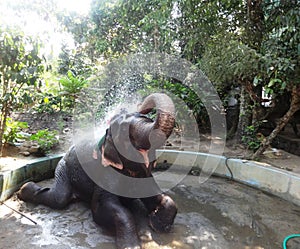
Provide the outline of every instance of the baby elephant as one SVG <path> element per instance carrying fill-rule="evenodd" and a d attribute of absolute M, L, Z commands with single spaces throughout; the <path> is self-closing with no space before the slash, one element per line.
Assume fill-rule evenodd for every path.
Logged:
<path fill-rule="evenodd" d="M 140 178 L 147 179 L 153 179 L 151 171 L 156 165 L 155 150 L 163 145 L 172 132 L 175 121 L 175 109 L 172 101 L 166 94 L 156 93 L 148 96 L 139 107 L 139 112 L 130 114 L 123 112 L 113 117 L 104 137 L 99 143 L 95 144 L 88 142 L 72 146 L 63 158 L 58 163 L 55 173 L 55 182 L 51 188 L 42 188 L 33 182 L 29 182 L 23 185 L 17 194 L 19 198 L 24 201 L 39 204 L 43 204 L 55 209 L 63 209 L 74 197 L 90 203 L 94 222 L 115 232 L 117 249 L 141 248 L 133 216 L 129 208 L 131 198 L 118 194 L 114 187 L 123 188 L 123 191 L 127 191 L 126 186 L 120 186 L 119 178 L 115 176 Z M 157 189 L 157 194 L 140 198 L 149 213 L 149 224 L 155 231 L 166 232 L 170 230 L 177 212 L 177 208 L 173 200 L 168 196 L 160 192 L 154 180 L 152 186 L 145 186 L 145 188 Z M 99 176 L 99 181 L 92 180 L 87 170 L 92 168 Z M 156 119 L 152 120 L 144 115 L 150 112 L 154 107 L 156 111 Z M 80 155 L 85 155 L 85 159 L 81 160 Z M 102 185 L 101 181 L 106 182 Z"/>

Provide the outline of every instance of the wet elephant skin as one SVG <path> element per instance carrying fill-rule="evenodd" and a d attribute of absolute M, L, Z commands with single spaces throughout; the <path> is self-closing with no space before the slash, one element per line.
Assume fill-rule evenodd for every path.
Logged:
<path fill-rule="evenodd" d="M 45 205 L 55 209 L 61 209 L 65 207 L 75 198 L 89 202 L 91 207 L 93 218 L 96 223 L 110 230 L 114 231 L 116 239 L 116 245 L 118 249 L 131 248 L 141 248 L 133 216 L 129 210 L 130 199 L 113 194 L 97 185 L 85 172 L 76 152 L 78 148 L 83 149 L 85 154 L 90 155 L 90 165 L 95 164 L 103 170 L 110 168 L 105 166 L 111 166 L 118 173 L 132 177 L 152 177 L 151 170 L 155 165 L 154 150 L 162 144 L 171 133 L 174 126 L 174 107 L 171 100 L 165 94 L 154 94 L 149 96 L 145 100 L 141 106 L 139 113 L 128 114 L 126 112 L 116 116 L 112 120 L 109 128 L 107 129 L 105 138 L 100 144 L 96 145 L 90 142 L 86 142 L 78 146 L 72 146 L 66 154 L 59 162 L 56 168 L 54 185 L 50 188 L 41 188 L 36 183 L 32 182 L 25 183 L 17 193 L 19 199 L 28 202 Z M 162 193 L 153 196 L 141 199 L 149 213 L 149 224 L 155 231 L 166 232 L 170 230 L 177 212 L 177 207 L 173 200 L 168 196 Z M 132 144 L 134 149 L 129 152 L 141 160 L 136 162 L 129 159 L 117 150 L 118 147 L 127 148 L 128 144 Z M 157 108 L 157 118 L 153 121 L 143 115 L 155 107 Z M 129 132 L 130 141 L 127 141 L 129 136 L 123 136 L 124 126 Z M 112 177 L 110 180 L 112 184 L 116 184 Z M 152 141 L 149 140 L 150 133 Z"/>

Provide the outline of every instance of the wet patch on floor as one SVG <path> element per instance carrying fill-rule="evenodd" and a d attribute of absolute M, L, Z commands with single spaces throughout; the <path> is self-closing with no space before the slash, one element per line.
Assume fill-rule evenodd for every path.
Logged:
<path fill-rule="evenodd" d="M 155 248 L 166 249 L 174 248 L 183 249 L 201 248 L 206 249 L 276 249 L 282 248 L 282 242 L 288 234 L 300 233 L 300 207 L 296 206 L 278 198 L 264 193 L 258 190 L 233 182 L 218 178 L 211 178 L 200 185 L 198 176 L 187 176 L 184 181 L 169 193 L 178 205 L 179 211 L 172 231 L 167 234 L 158 234 L 152 231 L 148 225 L 147 216 L 138 201 L 132 209 L 137 219 L 139 233 L 145 249 Z M 20 211 L 35 221 L 37 225 L 13 212 L 4 205 L 0 205 L 0 216 L 1 220 L 0 233 L 0 248 L 18 248 L 22 249 L 49 248 L 67 249 L 72 248 L 80 249 L 87 248 L 115 249 L 114 237 L 93 222 L 91 213 L 87 204 L 80 202 L 73 203 L 63 210 L 53 210 L 45 206 L 28 204 L 20 201 L 15 196 L 4 203 Z M 300 238 L 288 241 L 289 249 L 295 249 L 300 248 Z M 43 185 L 49 185 L 53 180 L 43 181 Z"/>

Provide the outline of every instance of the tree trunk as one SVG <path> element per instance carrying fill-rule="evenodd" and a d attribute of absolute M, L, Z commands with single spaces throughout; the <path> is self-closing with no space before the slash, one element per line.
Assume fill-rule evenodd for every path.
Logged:
<path fill-rule="evenodd" d="M 286 114 L 281 118 L 279 122 L 275 128 L 268 137 L 264 138 L 258 150 L 253 154 L 252 159 L 257 159 L 270 145 L 275 137 L 277 136 L 282 129 L 286 126 L 293 116 L 296 111 L 300 110 L 300 87 L 295 86 L 292 90 L 291 95 L 291 102 L 290 107 Z"/>
<path fill-rule="evenodd" d="M 242 89 L 241 90 L 240 105 L 240 109 L 239 120 L 237 129 L 236 133 L 235 138 L 237 141 L 238 142 L 242 142 L 242 137 L 244 136 L 245 128 L 251 124 L 251 117 L 252 115 L 251 110 L 249 110 L 251 99 L 244 85 L 241 85 Z"/>
<path fill-rule="evenodd" d="M 0 111 L 0 157 L 2 157 L 3 150 L 4 146 L 3 141 L 2 143 L 4 133 L 6 128 L 6 124 L 7 118 L 9 114 L 9 100 L 4 100 L 6 95 L 9 91 L 9 81 L 4 78 L 3 74 L 0 80 L 3 83 L 2 88 L 1 96 L 2 100 L 2 107 Z"/>
<path fill-rule="evenodd" d="M 2 157 L 4 147 L 4 143 L 2 142 L 4 133 L 6 128 L 6 123 L 8 115 L 7 111 L 3 111 L 5 112 L 1 114 L 1 119 L 2 119 L 0 123 L 0 157 Z"/>

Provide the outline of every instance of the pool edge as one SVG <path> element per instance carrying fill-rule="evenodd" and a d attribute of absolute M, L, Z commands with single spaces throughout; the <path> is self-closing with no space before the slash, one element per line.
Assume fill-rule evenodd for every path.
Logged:
<path fill-rule="evenodd" d="M 190 165 L 191 161 L 189 157 L 194 156 L 193 167 L 199 168 L 201 171 L 200 176 L 208 176 L 213 175 L 225 178 L 229 178 L 233 177 L 233 180 L 269 193 L 300 206 L 300 175 L 295 173 L 282 170 L 275 167 L 269 164 L 240 159 L 231 158 L 227 158 L 224 156 L 217 155 L 198 152 L 169 150 L 160 150 L 163 156 L 159 158 L 159 163 L 169 163 L 184 162 Z M 187 166 L 191 168 L 191 165 Z M 226 159 L 227 161 L 227 167 L 226 164 Z"/>
<path fill-rule="evenodd" d="M 258 162 L 232 158 L 227 158 L 223 156 L 198 152 L 170 150 L 157 150 L 159 155 L 158 160 L 161 163 L 174 163 L 182 165 L 186 165 L 186 167 L 196 167 L 200 169 L 202 175 L 206 174 L 208 176 L 213 175 L 226 178 L 233 176 L 233 180 L 269 193 L 279 197 L 285 200 L 300 206 L 300 175 L 282 170 L 265 163 Z M 0 201 L 3 201 L 11 197 L 13 193 L 19 189 L 22 184 L 30 180 L 35 181 L 39 181 L 53 177 L 57 162 L 63 157 L 63 153 L 38 159 L 14 170 L 0 174 Z M 225 164 L 226 160 L 231 173 L 228 169 Z"/>
<path fill-rule="evenodd" d="M 16 191 L 26 182 L 31 181 L 35 181 L 35 182 L 54 177 L 54 172 L 57 164 L 59 160 L 63 157 L 63 153 L 58 155 L 54 155 L 41 158 L 32 161 L 22 166 L 10 171 L 6 171 L 0 174 L 0 201 L 3 201 L 11 197 L 15 191 Z"/>

